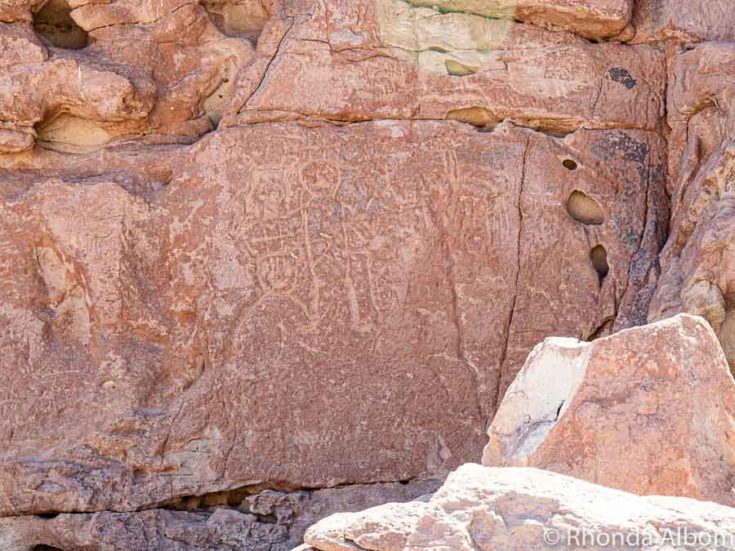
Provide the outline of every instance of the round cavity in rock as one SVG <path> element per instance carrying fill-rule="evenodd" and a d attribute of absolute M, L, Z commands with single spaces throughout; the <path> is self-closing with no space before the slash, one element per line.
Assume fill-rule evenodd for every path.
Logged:
<path fill-rule="evenodd" d="M 454 120 L 469 124 L 481 128 L 485 128 L 493 126 L 500 122 L 498 118 L 490 111 L 481 107 L 469 107 L 465 108 L 457 109 L 447 112 L 446 117 L 449 120 Z"/>
<path fill-rule="evenodd" d="M 471 75 L 477 72 L 477 68 L 461 63 L 455 60 L 447 59 L 445 63 L 446 70 L 449 75 L 456 76 L 466 76 Z"/>
<path fill-rule="evenodd" d="M 604 219 L 604 213 L 597 201 L 581 191 L 575 190 L 569 197 L 566 203 L 566 207 L 568 214 L 576 221 L 588 225 L 599 225 L 603 223 Z"/>
<path fill-rule="evenodd" d="M 578 166 L 577 162 L 572 159 L 568 158 L 562 161 L 562 165 L 568 170 L 572 171 L 577 169 L 579 167 Z"/>
<path fill-rule="evenodd" d="M 52 149 L 70 151 L 88 148 L 92 149 L 100 147 L 110 142 L 112 137 L 102 125 L 96 122 L 67 114 L 61 114 L 39 122 L 36 126 L 37 141 Z"/>
<path fill-rule="evenodd" d="M 67 49 L 82 49 L 88 44 L 88 35 L 71 17 L 71 8 L 66 0 L 48 0 L 34 16 L 34 30 L 54 46 Z"/>
<path fill-rule="evenodd" d="M 604 246 L 600 245 L 596 245 L 590 252 L 590 259 L 598 275 L 601 282 L 609 273 L 609 267 L 607 259 L 607 252 Z"/>
<path fill-rule="evenodd" d="M 263 4 L 262 0 L 202 0 L 202 5 L 209 14 L 213 22 L 222 33 L 230 37 L 245 38 L 249 40 L 255 45 L 268 19 L 269 15 Z"/>

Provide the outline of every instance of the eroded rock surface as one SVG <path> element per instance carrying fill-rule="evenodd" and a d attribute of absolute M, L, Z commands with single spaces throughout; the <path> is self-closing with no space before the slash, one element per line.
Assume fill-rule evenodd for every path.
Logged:
<path fill-rule="evenodd" d="M 300 119 L 316 117 L 339 121 L 360 121 L 378 119 L 455 119 L 486 127 L 507 119 L 534 127 L 565 133 L 581 126 L 657 129 L 663 109 L 664 59 L 660 52 L 649 46 L 625 46 L 611 43 L 591 44 L 569 33 L 557 33 L 503 19 L 491 19 L 471 13 L 444 13 L 430 7 L 413 6 L 400 0 L 380 0 L 358 3 L 348 0 L 330 0 L 315 6 L 307 19 L 296 15 L 284 20 L 283 29 L 258 45 L 267 67 L 267 86 L 262 86 L 261 74 L 244 71 L 241 81 L 242 94 L 234 99 L 222 124 Z"/>
<path fill-rule="evenodd" d="M 483 455 L 483 464 L 491 466 L 529 466 L 558 472 L 607 486 L 639 494 L 685 496 L 734 505 L 732 482 L 735 472 L 735 440 L 733 436 L 735 408 L 735 384 L 715 335 L 705 320 L 687 315 L 681 315 L 644 327 L 630 329 L 591 343 L 553 337 L 537 347 L 507 392 L 488 431 L 489 441 Z"/>
<path fill-rule="evenodd" d="M 661 256 L 662 274 L 650 311 L 650 320 L 660 319 L 681 311 L 704 316 L 716 331 L 731 367 L 735 366 L 735 320 L 732 302 L 733 275 L 731 246 L 732 222 L 732 184 L 735 171 L 735 118 L 735 99 L 732 94 L 733 72 L 735 65 L 735 44 L 707 43 L 679 53 L 672 59 L 670 71 L 672 84 L 669 89 L 669 123 L 672 129 L 669 145 L 669 186 L 673 206 L 671 235 Z"/>
<path fill-rule="evenodd" d="M 318 523 L 306 532 L 306 543 L 318 551 L 420 551 L 428 549 L 449 549 L 459 551 L 554 549 L 570 550 L 585 547 L 600 549 L 612 546 L 617 549 L 632 547 L 649 550 L 665 549 L 670 545 L 679 549 L 726 549 L 732 547 L 732 534 L 735 529 L 735 509 L 685 498 L 665 497 L 643 497 L 593 484 L 562 475 L 530 468 L 492 468 L 468 464 L 455 471 L 427 503 L 419 501 L 402 504 L 388 504 L 350 515 L 335 515 Z M 691 538 L 687 544 L 684 534 Z"/>
<path fill-rule="evenodd" d="M 1 124 L 5 137 L 0 133 L 0 154 L 28 150 L 37 139 L 49 147 L 75 151 L 85 151 L 121 138 L 147 135 L 149 140 L 190 141 L 209 131 L 219 122 L 239 68 L 254 58 L 254 44 L 245 37 L 230 38 L 219 31 L 205 9 L 197 3 L 173 0 L 164 2 L 115 0 L 103 3 L 80 0 L 51 0 L 44 2 L 19 2 L 0 13 L 0 45 L 4 57 L 0 62 L 5 84 L 0 95 Z M 263 15 L 252 13 L 253 22 Z M 246 22 L 251 13 L 242 14 Z"/>
<path fill-rule="evenodd" d="M 629 0 L 499 0 L 480 2 L 476 0 L 407 0 L 411 4 L 420 6 L 437 7 L 444 12 L 458 12 L 475 14 L 490 18 L 499 18 L 514 19 L 529 22 L 546 28 L 571 30 L 584 37 L 599 39 L 617 35 L 625 29 L 630 21 L 633 10 L 633 2 Z"/>
<path fill-rule="evenodd" d="M 684 2 L 676 0 L 638 0 L 634 22 L 637 31 L 635 41 L 649 41 L 672 40 L 690 43 L 702 41 L 735 41 L 735 30 L 732 23 L 735 19 L 735 4 L 728 0 L 688 0 Z"/>
<path fill-rule="evenodd" d="M 122 534 L 139 524 L 173 547 L 282 545 L 284 520 L 236 506 L 218 513 L 204 504 L 179 512 L 171 504 L 258 485 L 295 492 L 334 486 L 404 481 L 444 474 L 481 454 L 488 422 L 532 347 L 551 334 L 590 340 L 684 310 L 707 316 L 731 359 L 727 253 L 719 254 L 728 235 L 731 44 L 696 42 L 729 39 L 729 8 L 672 10 L 673 3 L 624 0 L 405 1 L 397 0 L 0 0 L 0 371 L 6 383 L 0 390 L 0 516 L 14 515 L 13 545 L 100 546 L 116 538 L 135 549 L 140 540 L 100 535 L 95 527 L 110 523 Z M 661 277 L 658 254 L 666 239 L 671 198 L 676 212 Z"/>
<path fill-rule="evenodd" d="M 404 502 L 433 492 L 441 485 L 439 481 L 425 480 L 400 483 L 361 485 L 312 491 L 260 491 L 254 487 L 184 499 L 169 503 L 168 507 L 128 513 L 101 512 L 88 514 L 67 514 L 0 518 L 0 545 L 4 551 L 23 551 L 45 545 L 57 549 L 96 551 L 127 551 L 140 549 L 187 550 L 289 551 L 300 543 L 307 528 L 319 520 L 336 512 L 355 511 L 393 501 Z"/>
<path fill-rule="evenodd" d="M 447 471 L 481 451 L 485 419 L 532 344 L 553 332 L 586 338 L 617 325 L 633 325 L 652 289 L 646 275 L 652 270 L 666 208 L 658 192 L 661 142 L 656 135 L 640 131 L 579 131 L 562 140 L 505 124 L 489 134 L 458 123 L 364 123 L 344 128 L 264 125 L 221 131 L 191 149 L 164 188 L 137 197 L 111 181 L 77 183 L 52 180 L 34 185 L 3 205 L 3 315 L 7 329 L 1 345 L 8 372 L 2 430 L 15 445 L 5 449 L 0 476 L 12 499 L 0 505 L 2 512 L 128 510 L 253 482 L 277 480 L 308 487 L 381 480 L 403 480 Z M 604 220 L 593 225 L 578 221 L 567 199 L 577 191 L 600 208 Z M 17 388 L 38 399 L 17 400 Z M 544 297 L 551 293 L 560 298 L 551 308 Z M 564 259 L 556 268 L 546 267 L 550 258 Z M 246 158 L 238 149 L 249 143 Z"/>

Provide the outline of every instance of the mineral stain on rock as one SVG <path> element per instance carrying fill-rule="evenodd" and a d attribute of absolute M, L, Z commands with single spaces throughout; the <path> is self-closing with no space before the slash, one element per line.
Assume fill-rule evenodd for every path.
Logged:
<path fill-rule="evenodd" d="M 632 89 L 637 86 L 638 82 L 631 74 L 627 69 L 619 67 L 615 67 L 610 69 L 608 73 L 611 79 L 615 82 L 619 83 L 623 85 L 628 89 Z"/>

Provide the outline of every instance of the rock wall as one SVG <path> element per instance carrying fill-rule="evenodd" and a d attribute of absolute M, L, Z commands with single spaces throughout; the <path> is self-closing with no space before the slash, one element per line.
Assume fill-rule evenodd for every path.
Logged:
<path fill-rule="evenodd" d="M 590 340 L 680 312 L 703 314 L 713 326 L 732 365 L 735 347 L 728 278 L 732 52 L 727 41 L 735 16 L 729 2 L 714 2 L 720 11 L 669 1 L 595 0 L 513 1 L 293 0 L 0 0 L 0 370 L 6 382 L 0 389 L 0 517 L 8 550 L 44 544 L 64 549 L 287 549 L 305 529 L 295 514 L 261 513 L 241 504 L 246 496 L 318 492 L 323 488 L 373 488 L 351 505 L 302 505 L 309 522 L 340 510 L 415 498 L 458 465 L 478 459 L 486 442 L 485 429 L 532 347 L 550 335 Z M 145 541 L 100 533 L 108 523 L 136 535 L 135 526 L 147 526 Z"/>

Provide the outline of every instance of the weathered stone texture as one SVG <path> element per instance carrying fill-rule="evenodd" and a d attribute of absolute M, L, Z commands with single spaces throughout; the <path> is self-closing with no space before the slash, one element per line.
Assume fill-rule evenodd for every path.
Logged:
<path fill-rule="evenodd" d="M 483 126 L 508 119 L 527 125 L 557 131 L 569 131 L 582 126 L 601 128 L 617 127 L 657 129 L 662 111 L 664 65 L 662 53 L 648 46 L 629 47 L 616 44 L 591 44 L 570 34 L 549 32 L 533 26 L 486 18 L 468 13 L 442 13 L 431 8 L 410 6 L 399 0 L 380 0 L 362 4 L 344 0 L 334 0 L 314 7 L 308 18 L 291 17 L 277 33 L 259 45 L 260 55 L 268 59 L 266 81 L 245 71 L 241 84 L 242 94 L 234 98 L 223 124 L 318 117 L 341 121 L 414 118 L 427 119 L 455 118 Z"/>
<path fill-rule="evenodd" d="M 304 506 L 297 521 L 243 507 L 171 509 L 176 503 L 257 486 L 295 492 L 344 485 L 392 483 L 442 475 L 480 456 L 488 423 L 532 347 L 551 335 L 591 340 L 682 311 L 701 314 L 712 324 L 731 362 L 735 356 L 729 311 L 730 172 L 732 44 L 697 41 L 729 39 L 730 4 L 714 2 L 718 18 L 697 3 L 676 13 L 673 2 L 618 0 L 323 0 L 0 0 L 0 376 L 0 517 L 10 516 L 12 545 L 98 546 L 225 547 L 291 544 L 320 505 Z M 658 262 L 668 234 L 670 200 L 674 207 L 672 238 Z M 132 527 L 140 524 L 152 543 L 143 543 Z"/>
<path fill-rule="evenodd" d="M 0 518 L 0 547 L 5 551 L 24 551 L 41 546 L 78 551 L 125 551 L 149 549 L 178 551 L 213 550 L 262 551 L 288 551 L 300 543 L 308 527 L 326 516 L 345 511 L 355 511 L 393 501 L 404 502 L 436 490 L 441 482 L 432 480 L 363 485 L 312 491 L 287 492 L 270 490 L 257 492 L 257 488 L 247 488 L 237 491 L 188 498 L 170 503 L 168 508 L 126 513 L 101 512 L 86 514 L 61 514 L 51 517 L 25 516 Z"/>
<path fill-rule="evenodd" d="M 710 503 L 675 497 L 643 497 L 593 484 L 558 474 L 530 468 L 492 468 L 469 464 L 455 471 L 427 503 L 419 501 L 402 504 L 387 504 L 359 513 L 336 515 L 318 523 L 307 531 L 305 541 L 317 551 L 423 551 L 429 549 L 460 551 L 511 550 L 571 550 L 583 547 L 594 549 L 616 549 L 637 548 L 651 551 L 671 548 L 686 549 L 727 549 L 732 547 L 735 527 L 735 509 Z"/>
<path fill-rule="evenodd" d="M 732 255 L 730 248 L 732 229 L 732 184 L 735 172 L 734 144 L 735 132 L 735 99 L 732 94 L 735 71 L 735 45 L 707 43 L 675 55 L 671 62 L 668 99 L 669 111 L 668 117 L 672 132 L 669 142 L 669 186 L 673 208 L 670 238 L 661 255 L 662 274 L 651 307 L 649 318 L 654 321 L 681 311 L 704 316 L 716 331 L 731 367 L 735 365 L 735 327 L 730 296 L 733 283 Z"/>
<path fill-rule="evenodd" d="M 300 487 L 405 479 L 445 471 L 480 453 L 484 420 L 532 345 L 552 332 L 584 338 L 635 321 L 639 301 L 649 293 L 645 276 L 650 270 L 665 209 L 652 187 L 659 186 L 660 139 L 642 131 L 579 131 L 562 140 L 507 125 L 483 134 L 459 123 L 367 123 L 344 128 L 265 125 L 221 131 L 196 145 L 175 170 L 169 184 L 145 200 L 108 181 L 82 185 L 54 180 L 36 184 L 4 205 L 3 315 L 8 328 L 1 342 L 8 378 L 2 427 L 14 445 L 5 450 L 0 477 L 14 499 L 0 506 L 5 514 L 39 510 L 125 510 L 258 481 L 283 480 Z M 578 206 L 566 203 L 575 190 L 599 208 L 603 220 L 578 222 Z M 17 389 L 43 400 L 17 400 Z M 604 260 L 590 256 L 604 246 Z M 574 158 L 575 171 L 563 166 Z"/>
<path fill-rule="evenodd" d="M 48 2 L 20 3 L 5 9 L 10 12 L 0 18 L 10 22 L 0 25 L 0 50 L 4 51 L 0 66 L 5 83 L 0 91 L 0 123 L 9 137 L 0 140 L 0 153 L 22 151 L 32 146 L 34 138 L 55 148 L 78 151 L 101 146 L 117 138 L 148 135 L 148 140 L 175 139 L 190 141 L 211 130 L 219 121 L 239 67 L 249 62 L 255 53 L 252 43 L 244 38 L 230 38 L 220 33 L 204 8 L 198 4 L 178 1 L 156 2 L 99 2 L 52 0 Z M 73 43 L 74 33 L 81 34 L 82 43 Z"/>
<path fill-rule="evenodd" d="M 566 29 L 588 38 L 600 39 L 620 34 L 627 27 L 633 12 L 633 2 L 629 0 L 497 0 L 488 1 L 467 0 L 407 0 L 410 4 L 438 8 L 443 11 L 453 11 L 480 15 L 491 18 L 506 18 L 524 21 L 552 29 Z"/>
<path fill-rule="evenodd" d="M 729 0 L 638 0 L 634 20 L 634 24 L 637 29 L 635 41 L 647 41 L 674 40 L 689 43 L 703 41 L 735 41 L 735 29 L 732 24 L 735 19 L 735 4 Z"/>

